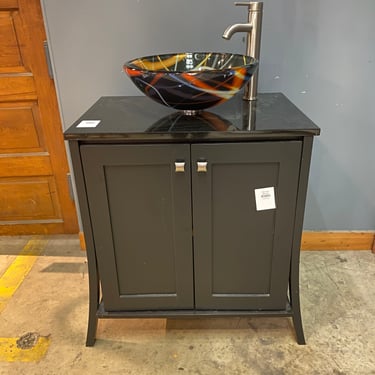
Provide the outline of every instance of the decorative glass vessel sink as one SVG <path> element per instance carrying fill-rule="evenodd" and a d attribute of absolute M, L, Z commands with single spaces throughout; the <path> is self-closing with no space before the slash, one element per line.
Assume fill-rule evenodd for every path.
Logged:
<path fill-rule="evenodd" d="M 249 56 L 227 53 L 190 52 L 186 53 L 169 54 L 149 56 L 135 59 L 124 64 L 123 69 L 139 89 L 147 96 L 161 104 L 183 111 L 187 114 L 195 114 L 200 111 L 221 103 L 233 97 L 245 84 L 257 69 L 258 61 Z"/>

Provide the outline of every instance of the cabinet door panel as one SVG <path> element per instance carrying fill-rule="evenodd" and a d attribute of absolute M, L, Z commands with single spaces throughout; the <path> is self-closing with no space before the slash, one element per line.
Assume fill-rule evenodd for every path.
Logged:
<path fill-rule="evenodd" d="M 81 146 L 81 150 L 91 218 L 99 270 L 103 291 L 104 306 L 107 311 L 120 310 L 131 310 L 193 308 L 191 209 L 189 145 L 94 145 Z M 186 172 L 176 173 L 174 169 L 174 161 L 181 159 L 186 161 Z"/>
<path fill-rule="evenodd" d="M 301 150 L 301 141 L 261 142 L 230 144 L 214 144 L 192 145 L 192 160 L 194 244 L 194 261 L 196 304 L 196 309 L 285 309 L 286 303 L 295 209 Z M 276 209 L 257 210 L 254 189 L 273 187 L 275 192 Z M 198 160 L 207 160 L 207 173 L 197 172 L 195 166 Z"/>

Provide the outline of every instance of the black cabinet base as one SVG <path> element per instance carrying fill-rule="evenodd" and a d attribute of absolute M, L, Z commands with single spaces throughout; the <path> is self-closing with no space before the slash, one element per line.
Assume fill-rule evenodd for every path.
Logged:
<path fill-rule="evenodd" d="M 285 310 L 253 310 L 249 311 L 243 310 L 179 310 L 125 311 L 105 311 L 103 304 L 100 304 L 95 316 L 90 315 L 87 336 L 86 346 L 94 346 L 96 339 L 96 331 L 98 319 L 106 319 L 141 318 L 188 318 L 221 317 L 291 317 L 293 321 L 297 343 L 300 345 L 305 345 L 305 341 L 300 311 L 294 311 L 288 303 Z"/>
<path fill-rule="evenodd" d="M 111 318 L 160 318 L 247 316 L 287 317 L 292 318 L 298 344 L 305 344 L 299 301 L 299 263 L 301 238 L 313 139 L 321 130 L 280 93 L 260 94 L 254 106 L 245 105 L 240 96 L 218 107 L 218 114 L 210 114 L 207 118 L 197 117 L 177 123 L 171 111 L 140 97 L 103 97 L 64 133 L 70 148 L 87 251 L 89 274 L 89 317 L 86 346 L 95 345 L 98 319 Z M 254 192 L 271 187 L 275 191 L 277 208 L 259 209 Z M 99 127 L 86 129 L 80 125 L 82 120 L 100 119 Z M 207 165 L 202 169 L 198 168 L 203 161 Z"/>

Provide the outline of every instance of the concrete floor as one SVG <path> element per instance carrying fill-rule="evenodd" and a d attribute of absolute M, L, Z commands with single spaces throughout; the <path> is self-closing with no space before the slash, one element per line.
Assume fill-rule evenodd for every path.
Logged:
<path fill-rule="evenodd" d="M 301 303 L 307 346 L 300 346 L 296 344 L 292 325 L 288 318 L 231 318 L 167 320 L 163 319 L 131 320 L 103 320 L 99 322 L 96 346 L 89 348 L 85 347 L 88 300 L 88 277 L 86 269 L 85 253 L 80 250 L 77 236 L 49 236 L 42 239 L 48 240 L 42 253 L 36 260 L 29 273 L 6 304 L 0 315 L 0 345 L 0 358 L 0 374 L 98 374 L 104 372 L 111 374 L 203 374 L 250 374 L 273 375 L 289 374 L 296 375 L 325 374 L 348 375 L 375 374 L 375 257 L 370 251 L 321 252 L 303 252 L 301 268 Z M 12 356 L 1 352 L 14 351 L 14 345 L 7 349 L 10 340 L 31 332 L 36 333 L 48 341 L 48 349 L 44 357 L 34 360 L 8 362 Z M 31 237 L 0 237 L 0 278 L 28 242 Z"/>

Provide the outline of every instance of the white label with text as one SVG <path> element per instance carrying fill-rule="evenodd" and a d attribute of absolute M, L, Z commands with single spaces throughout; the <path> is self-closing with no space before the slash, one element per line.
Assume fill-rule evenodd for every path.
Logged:
<path fill-rule="evenodd" d="M 101 120 L 83 120 L 75 127 L 80 128 L 95 128 L 99 124 Z"/>
<path fill-rule="evenodd" d="M 275 195 L 274 187 L 265 187 L 267 188 L 263 188 L 255 189 L 255 193 L 256 209 L 258 211 L 274 209 L 276 208 Z"/>

